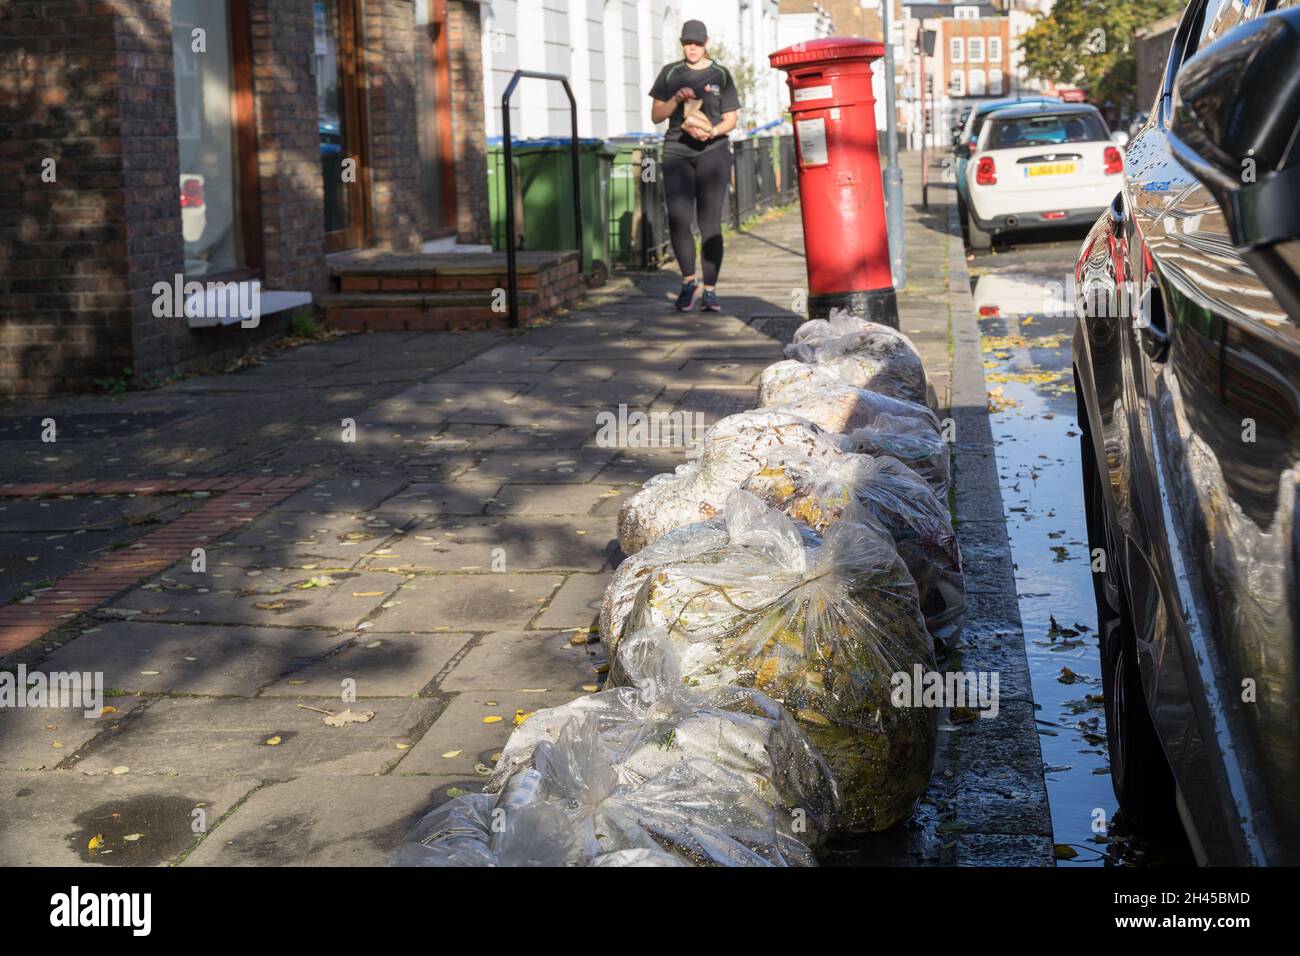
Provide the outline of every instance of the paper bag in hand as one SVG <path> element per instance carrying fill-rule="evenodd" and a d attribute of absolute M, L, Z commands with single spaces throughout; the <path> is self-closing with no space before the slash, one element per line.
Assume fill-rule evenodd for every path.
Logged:
<path fill-rule="evenodd" d="M 696 100 L 687 100 L 684 105 L 684 116 L 682 124 L 683 129 L 696 128 L 706 132 L 712 130 L 713 125 L 703 112 L 702 103 Z"/>

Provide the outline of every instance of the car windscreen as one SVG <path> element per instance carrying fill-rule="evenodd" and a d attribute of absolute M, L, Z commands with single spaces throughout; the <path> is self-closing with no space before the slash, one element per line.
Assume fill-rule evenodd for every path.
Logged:
<path fill-rule="evenodd" d="M 993 124 L 987 133 L 986 149 L 1006 149 L 1108 140 L 1108 133 L 1099 115 L 1091 113 L 1047 114 L 1016 118 L 1003 118 L 993 117 Z"/>

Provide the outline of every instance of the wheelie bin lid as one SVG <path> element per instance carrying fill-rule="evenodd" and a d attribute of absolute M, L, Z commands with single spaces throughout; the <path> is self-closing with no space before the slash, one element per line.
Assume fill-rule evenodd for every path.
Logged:
<path fill-rule="evenodd" d="M 781 68 L 813 62 L 844 59 L 877 59 L 884 56 L 884 42 L 855 37 L 825 37 L 802 42 L 769 54 L 770 63 L 773 68 Z"/>
<path fill-rule="evenodd" d="M 570 137 L 532 138 L 528 139 L 512 138 L 511 144 L 513 152 L 523 149 L 570 148 L 571 141 Z M 589 150 L 595 150 L 604 146 L 604 141 L 598 138 L 587 138 L 579 137 L 578 142 L 580 149 Z M 504 137 L 497 135 L 487 139 L 487 145 L 499 147 L 504 146 Z"/>

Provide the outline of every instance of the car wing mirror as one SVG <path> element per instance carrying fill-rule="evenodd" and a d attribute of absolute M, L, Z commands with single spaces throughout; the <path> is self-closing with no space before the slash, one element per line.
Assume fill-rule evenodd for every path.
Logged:
<path fill-rule="evenodd" d="M 1180 71 L 1174 85 L 1169 142 L 1176 159 L 1209 189 L 1222 207 L 1233 242 L 1293 319 L 1300 320 L 1300 149 L 1300 7 L 1266 14 L 1233 30 L 1189 60 Z"/>

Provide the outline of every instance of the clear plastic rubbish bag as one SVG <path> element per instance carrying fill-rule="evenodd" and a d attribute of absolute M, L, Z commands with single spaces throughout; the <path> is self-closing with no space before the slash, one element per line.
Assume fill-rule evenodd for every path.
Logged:
<path fill-rule="evenodd" d="M 614 687 L 532 715 L 516 729 L 506 745 L 486 789 L 498 789 L 521 768 L 533 765 L 536 748 L 542 741 L 558 742 L 565 728 L 584 721 L 597 735 L 622 779 L 648 781 L 684 762 L 706 761 L 728 778 L 735 777 L 779 815 L 799 821 L 793 831 L 809 847 L 817 847 L 830 829 L 838 797 L 828 766 L 784 707 L 755 689 L 722 685 L 699 689 L 685 684 L 670 641 L 662 630 L 646 629 L 620 642 L 619 658 L 624 671 L 639 674 L 636 686 Z"/>
<path fill-rule="evenodd" d="M 602 691 L 532 715 L 514 731 L 483 794 L 464 795 L 426 815 L 391 861 L 400 865 L 473 866 L 496 865 L 817 865 L 813 850 L 830 830 L 838 798 L 830 771 L 792 716 L 758 691 L 729 687 L 696 690 L 684 685 L 664 635 L 645 631 L 623 644 L 631 666 L 644 674 L 637 686 Z"/>
<path fill-rule="evenodd" d="M 917 473 L 893 458 L 848 454 L 831 463 L 793 459 L 773 460 L 740 486 L 767 504 L 822 534 L 837 520 L 880 525 L 888 532 L 915 583 L 927 629 L 938 647 L 955 648 L 967 606 L 959 547 L 945 499 L 939 499 Z"/>
<path fill-rule="evenodd" d="M 726 417 L 713 425 L 704 435 L 699 459 L 679 466 L 673 473 L 654 476 L 621 507 L 618 523 L 618 540 L 623 553 L 631 556 L 673 528 L 711 518 L 720 512 L 727 497 L 743 480 L 759 468 L 769 453 L 795 454 L 816 459 L 829 459 L 850 446 L 844 436 L 831 434 L 820 427 L 787 411 L 759 409 Z"/>
<path fill-rule="evenodd" d="M 809 320 L 800 327 L 793 342 L 784 349 L 787 358 L 823 368 L 845 383 L 923 405 L 927 402 L 926 375 L 921 357 L 907 336 L 895 329 L 849 315 L 835 313 L 830 320 Z"/>
<path fill-rule="evenodd" d="M 787 359 L 767 367 L 761 375 L 759 398 L 761 407 L 788 411 L 808 419 L 829 431 L 846 434 L 856 429 L 868 427 L 882 414 L 917 419 L 937 432 L 940 428 L 937 416 L 925 405 L 892 397 L 888 395 L 843 382 L 822 366 L 810 365 Z"/>
<path fill-rule="evenodd" d="M 671 643 L 685 682 L 703 688 L 725 685 L 757 688 L 788 707 L 829 765 L 842 799 L 836 828 L 853 834 L 883 830 L 908 817 L 927 785 L 933 760 L 937 718 L 933 708 L 895 706 L 890 697 L 893 674 L 934 668 L 933 646 L 919 609 L 916 586 L 885 531 L 845 520 L 831 524 L 823 537 L 766 506 L 754 496 L 738 490 L 720 519 L 678 529 L 621 566 L 611 587 L 635 593 L 627 618 L 602 636 L 615 662 L 609 678 L 613 685 L 637 686 L 643 677 L 632 659 L 617 654 L 621 638 L 647 628 L 662 629 Z"/>
<path fill-rule="evenodd" d="M 850 432 L 848 437 L 857 452 L 874 456 L 885 456 L 901 462 L 924 479 L 942 503 L 948 501 L 950 482 L 950 450 L 948 441 L 926 423 L 918 419 L 882 413 L 867 427 Z"/>

